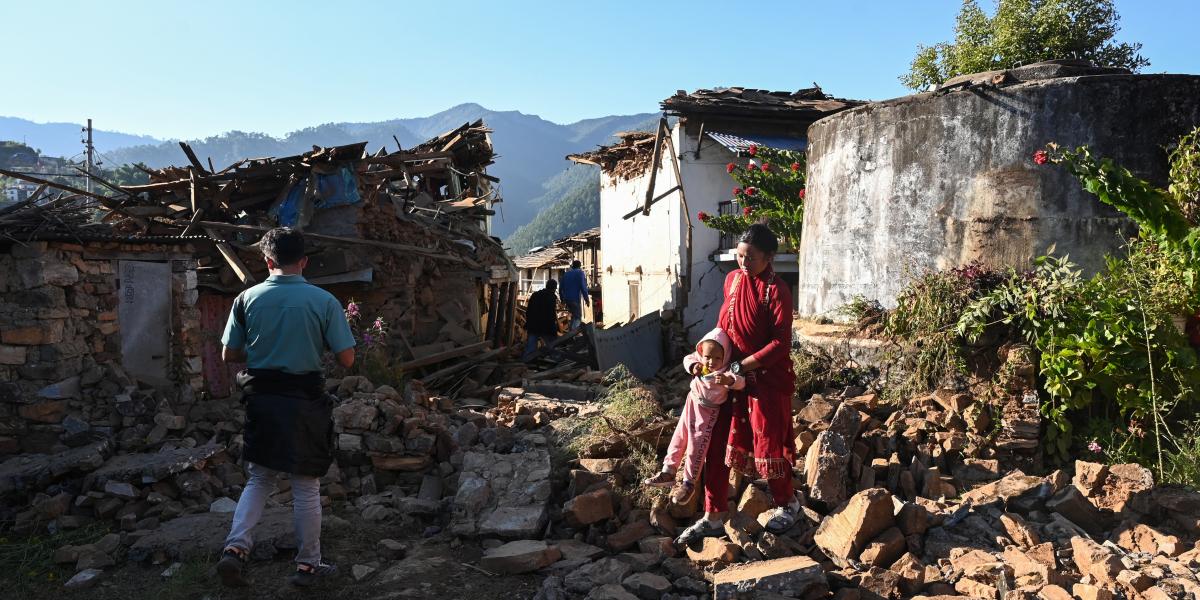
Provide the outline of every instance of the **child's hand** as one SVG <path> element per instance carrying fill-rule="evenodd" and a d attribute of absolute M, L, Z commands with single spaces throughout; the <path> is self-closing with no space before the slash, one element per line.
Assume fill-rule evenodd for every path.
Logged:
<path fill-rule="evenodd" d="M 735 380 L 733 376 L 727 373 L 718 373 L 713 376 L 713 382 L 721 385 L 730 386 L 734 383 Z"/>
<path fill-rule="evenodd" d="M 697 377 L 701 375 L 703 367 L 700 363 L 696 363 L 691 366 L 690 374 Z"/>

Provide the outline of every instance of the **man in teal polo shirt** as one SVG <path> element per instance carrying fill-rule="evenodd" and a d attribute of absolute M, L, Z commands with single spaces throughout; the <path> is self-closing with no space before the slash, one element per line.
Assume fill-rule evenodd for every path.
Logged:
<path fill-rule="evenodd" d="M 339 301 L 326 291 L 307 283 L 301 274 L 307 264 L 302 233 L 288 228 L 277 228 L 267 232 L 259 243 L 271 275 L 266 281 L 242 292 L 234 302 L 222 339 L 224 361 L 245 361 L 248 369 L 237 376 L 246 406 L 243 457 L 249 476 L 234 514 L 233 521 L 217 571 L 226 586 L 247 586 L 242 570 L 252 545 L 251 533 L 280 473 L 289 473 L 298 546 L 296 571 L 289 579 L 294 585 L 307 586 L 336 573 L 336 567 L 320 560 L 321 509 L 318 478 L 324 475 L 332 462 L 332 402 L 324 390 L 322 355 L 331 350 L 341 365 L 348 368 L 354 363 L 354 339 Z"/>

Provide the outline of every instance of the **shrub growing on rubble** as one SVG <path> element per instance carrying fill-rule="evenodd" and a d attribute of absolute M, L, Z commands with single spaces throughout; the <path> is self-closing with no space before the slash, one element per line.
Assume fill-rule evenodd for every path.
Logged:
<path fill-rule="evenodd" d="M 622 364 L 606 373 L 604 384 L 608 387 L 598 402 L 599 412 L 571 417 L 564 420 L 558 436 L 569 454 L 575 457 L 602 458 L 622 457 L 637 475 L 628 482 L 626 491 L 637 504 L 648 506 L 650 498 L 639 484 L 641 480 L 656 473 L 661 466 L 656 448 L 652 442 L 634 435 L 647 425 L 664 417 L 657 395 L 653 389 L 637 380 Z"/>
<path fill-rule="evenodd" d="M 914 277 L 897 297 L 897 306 L 884 316 L 884 333 L 904 343 L 889 352 L 883 397 L 888 402 L 905 401 L 914 395 L 941 387 L 961 388 L 966 386 L 967 364 L 965 351 L 955 327 L 961 314 L 971 302 L 991 289 L 998 279 L 996 272 L 976 263 L 972 263 L 962 267 L 945 271 L 927 271 Z"/>
<path fill-rule="evenodd" d="M 1111 0 L 997 0 L 995 14 L 990 18 L 975 0 L 966 0 L 957 18 L 954 41 L 919 47 L 909 73 L 899 78 L 909 89 L 920 90 L 939 85 L 956 76 L 1017 66 L 1051 59 L 1076 59 L 1089 61 L 1101 66 L 1125 67 L 1135 72 L 1149 65 L 1149 61 L 1140 55 L 1141 44 L 1112 41 L 1119 28 L 1120 18 Z"/>
<path fill-rule="evenodd" d="M 1200 388 L 1200 363 L 1189 336 L 1200 327 L 1200 228 L 1185 212 L 1200 166 L 1195 157 L 1200 129 L 1184 137 L 1172 154 L 1171 187 L 1159 189 L 1109 160 L 1094 158 L 1086 147 L 1066 151 L 1053 144 L 1034 155 L 1035 164 L 1058 163 L 1078 178 L 1087 190 L 1129 216 L 1139 227 L 1139 237 L 1127 243 L 1126 257 L 1108 257 L 1104 271 L 1087 280 L 1067 258 L 1040 257 L 1032 273 L 1010 271 L 1004 282 L 991 293 L 970 304 L 956 329 L 970 340 L 991 323 L 1010 324 L 1037 352 L 1044 397 L 1040 408 L 1050 425 L 1047 433 L 1050 452 L 1065 457 L 1072 441 L 1073 425 L 1086 415 L 1092 419 L 1080 443 L 1090 440 L 1109 458 L 1133 456 L 1155 469 L 1159 481 L 1176 480 L 1199 484 L 1194 471 L 1181 466 L 1197 458 L 1196 437 L 1181 420 L 1194 415 L 1196 390 Z"/>

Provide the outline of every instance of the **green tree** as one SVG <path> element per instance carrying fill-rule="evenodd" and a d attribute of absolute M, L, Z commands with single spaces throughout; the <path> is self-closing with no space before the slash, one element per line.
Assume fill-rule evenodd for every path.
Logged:
<path fill-rule="evenodd" d="M 955 25 L 955 40 L 928 46 L 920 45 L 911 65 L 910 72 L 900 78 L 908 88 L 920 90 L 939 85 L 958 75 L 1010 68 L 1016 65 L 1056 59 L 1086 60 L 1101 66 L 1124 67 L 1136 72 L 1150 64 L 1140 53 L 1141 43 L 1114 42 L 1120 18 L 1111 0 L 996 0 L 995 15 L 990 17 L 981 9 L 976 0 L 964 0 Z"/>
<path fill-rule="evenodd" d="M 766 222 L 779 237 L 782 251 L 794 251 L 798 248 L 802 229 L 806 178 L 806 157 L 803 152 L 752 146 L 749 153 L 754 157 L 744 168 L 729 162 L 726 170 L 738 185 L 732 191 L 736 210 L 730 215 L 710 215 L 701 210 L 697 216 L 706 226 L 728 234 L 739 235 L 755 222 Z"/>
<path fill-rule="evenodd" d="M 123 186 L 130 185 L 140 185 L 149 183 L 149 176 L 143 169 L 147 168 L 143 163 L 137 163 L 137 165 L 129 164 L 123 164 L 104 174 L 114 184 Z"/>

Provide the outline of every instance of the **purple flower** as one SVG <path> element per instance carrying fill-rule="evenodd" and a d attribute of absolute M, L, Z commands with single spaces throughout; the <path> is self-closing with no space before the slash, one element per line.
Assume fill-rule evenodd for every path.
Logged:
<path fill-rule="evenodd" d="M 354 301 L 350 301 L 346 307 L 346 312 L 348 316 L 353 317 L 357 317 L 359 314 L 359 309 L 358 305 Z"/>
<path fill-rule="evenodd" d="M 370 334 L 364 333 L 362 336 L 362 340 L 365 345 L 369 346 L 373 344 L 374 338 Z"/>
<path fill-rule="evenodd" d="M 377 330 L 382 331 L 384 327 L 384 323 L 381 317 L 377 317 L 372 326 Z"/>
<path fill-rule="evenodd" d="M 1103 452 L 1102 446 L 1094 440 L 1087 445 L 1088 450 L 1094 453 L 1099 454 Z"/>

